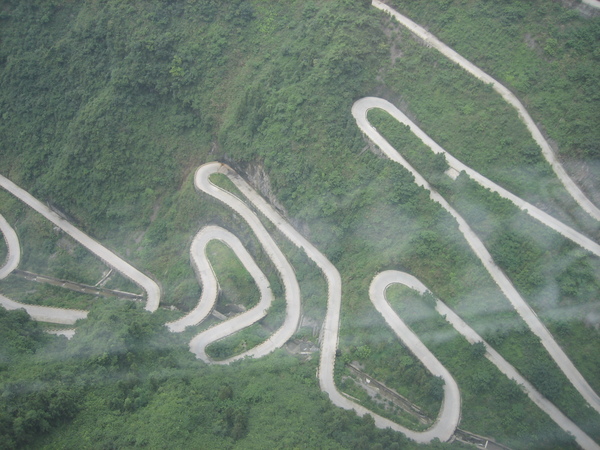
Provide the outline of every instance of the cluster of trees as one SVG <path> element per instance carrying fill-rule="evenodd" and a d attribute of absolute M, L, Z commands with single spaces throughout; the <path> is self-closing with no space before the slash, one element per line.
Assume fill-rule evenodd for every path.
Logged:
<path fill-rule="evenodd" d="M 188 445 L 217 448 L 242 448 L 268 446 L 303 447 L 326 446 L 330 448 L 411 448 L 410 443 L 399 434 L 375 428 L 372 420 L 358 418 L 355 414 L 335 408 L 320 391 L 314 373 L 316 361 L 309 364 L 280 352 L 258 361 L 249 361 L 229 367 L 212 367 L 195 360 L 177 336 L 168 332 L 158 317 L 140 308 L 117 302 L 108 302 L 95 308 L 72 340 L 47 335 L 21 311 L 0 311 L 3 338 L 0 427 L 3 448 L 19 448 L 25 445 L 109 448 L 125 446 L 176 447 Z"/>

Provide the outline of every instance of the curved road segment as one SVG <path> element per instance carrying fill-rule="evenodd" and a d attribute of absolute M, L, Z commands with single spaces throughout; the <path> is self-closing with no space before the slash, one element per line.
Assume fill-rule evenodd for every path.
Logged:
<path fill-rule="evenodd" d="M 20 261 L 21 251 L 18 237 L 15 231 L 8 223 L 2 215 L 0 215 L 0 230 L 3 235 L 7 245 L 7 257 L 4 263 L 0 268 L 0 280 L 4 279 L 18 267 Z"/>
<path fill-rule="evenodd" d="M 359 127 L 372 141 L 384 151 L 389 158 L 407 167 L 409 163 L 395 150 L 389 153 L 383 148 L 391 147 L 387 142 L 368 121 L 367 114 L 370 109 L 380 109 L 388 113 L 399 122 L 408 126 L 411 132 L 415 135 L 436 154 L 443 154 L 449 166 L 457 172 L 465 172 L 470 178 L 491 191 L 510 201 L 521 210 L 537 220 L 593 254 L 600 257 L 600 245 L 548 214 L 505 189 L 464 164 L 457 159 L 440 146 L 401 111 L 388 101 L 380 98 L 366 97 L 355 102 L 352 108 L 352 113 Z M 419 185 L 425 187 L 427 183 L 420 175 L 416 180 Z M 413 175 L 418 174 L 413 168 L 412 171 Z"/>
<path fill-rule="evenodd" d="M 459 225 L 459 229 L 476 255 L 517 312 L 523 319 L 534 334 L 540 339 L 542 344 L 573 385 L 584 398 L 596 411 L 600 412 L 600 397 L 595 393 L 558 344 L 530 306 L 525 301 L 514 287 L 511 281 L 495 263 L 483 243 L 457 211 L 436 191 L 429 184 L 378 132 L 374 127 L 369 124 L 366 115 L 369 108 L 376 107 L 383 109 L 396 117 L 400 111 L 396 109 L 389 109 L 389 103 L 376 101 L 372 98 L 356 101 L 352 111 L 359 127 L 390 159 L 402 165 L 414 175 L 416 183 L 430 191 L 430 198 L 439 204 L 455 218 Z M 429 146 L 433 143 L 440 149 L 431 139 L 421 132 L 418 137 L 427 137 L 423 142 Z M 409 124 L 411 130 L 419 128 L 403 115 L 403 122 Z M 543 218 L 537 218 L 543 223 L 550 226 Z M 486 179 L 478 174 L 480 179 Z"/>
<path fill-rule="evenodd" d="M 514 380 L 525 392 L 534 403 L 551 417 L 553 421 L 566 432 L 571 434 L 583 449 L 596 449 L 600 448 L 594 441 L 544 397 L 512 366 L 459 317 L 456 313 L 440 300 L 436 299 L 436 311 L 462 335 L 470 344 L 483 343 L 486 350 L 485 356 L 503 373 L 510 379 Z M 378 285 L 377 289 L 371 293 L 371 301 L 380 302 L 389 307 L 383 295 L 385 289 L 392 284 L 402 284 L 422 294 L 430 291 L 416 278 L 404 272 L 394 271 L 385 271 L 376 276 L 372 285 L 377 281 Z"/>
<path fill-rule="evenodd" d="M 196 308 L 182 318 L 166 324 L 171 332 L 183 332 L 186 327 L 199 324 L 211 313 L 216 303 L 219 289 L 217 279 L 206 253 L 206 248 L 209 242 L 216 240 L 223 242 L 232 250 L 248 272 L 253 278 L 260 292 L 260 300 L 255 307 L 239 316 L 247 316 L 251 311 L 254 319 L 247 324 L 235 329 L 235 332 L 261 319 L 266 314 L 266 310 L 270 307 L 273 297 L 268 280 L 238 238 L 230 232 L 218 226 L 207 226 L 199 231 L 193 240 L 190 251 L 192 263 L 202 287 L 201 297 Z M 259 308 L 258 316 L 253 310 Z M 215 333 L 215 326 L 204 333 L 211 330 Z M 234 322 L 232 320 L 225 323 Z"/>
<path fill-rule="evenodd" d="M 249 355 L 247 353 L 222 361 L 215 361 L 208 357 L 205 350 L 207 346 L 216 341 L 232 334 L 255 323 L 264 317 L 273 300 L 273 296 L 268 280 L 238 238 L 227 230 L 217 226 L 209 226 L 202 229 L 195 237 L 191 249 L 192 262 L 202 286 L 202 294 L 197 307 L 183 318 L 167 324 L 170 330 L 174 332 L 181 332 L 188 326 L 199 324 L 210 314 L 217 300 L 218 290 L 218 281 L 206 253 L 207 244 L 213 240 L 219 240 L 231 248 L 253 278 L 260 292 L 260 300 L 253 308 L 231 319 L 214 326 L 202 332 L 192 339 L 190 343 L 190 349 L 199 358 L 208 363 L 226 364 Z"/>
<path fill-rule="evenodd" d="M 138 270 L 111 251 L 62 218 L 48 207 L 11 181 L 0 174 L 0 186 L 18 198 L 58 227 L 110 266 L 135 283 L 145 290 L 147 295 L 147 300 L 145 309 L 149 311 L 155 311 L 158 307 L 160 302 L 161 292 L 159 285 L 153 280 Z"/>
<path fill-rule="evenodd" d="M 307 255 L 323 272 L 327 281 L 328 287 L 327 313 L 322 327 L 321 354 L 318 375 L 321 389 L 328 394 L 331 400 L 336 406 L 355 411 L 360 416 L 367 414 L 373 417 L 376 425 L 380 428 L 389 428 L 403 433 L 417 442 L 426 443 L 433 439 L 448 440 L 452 435 L 456 426 L 452 406 L 447 404 L 448 412 L 443 414 L 432 428 L 423 432 L 416 432 L 405 428 L 388 419 L 376 414 L 342 394 L 337 388 L 334 381 L 335 360 L 338 341 L 341 305 L 341 277 L 334 265 L 294 228 L 232 169 L 222 163 L 209 163 L 199 168 L 196 174 L 196 187 L 225 202 L 249 222 L 259 218 L 233 195 L 209 182 L 209 176 L 213 173 L 221 173 L 226 175 L 257 210 L 276 226 L 279 231 L 297 247 L 303 250 Z M 261 224 L 259 229 L 258 224 L 252 227 L 260 241 L 271 237 Z M 289 339 L 295 330 L 290 327 Z"/>
<path fill-rule="evenodd" d="M 416 434 L 427 443 L 436 437 L 443 441 L 449 440 L 457 428 L 460 418 L 461 400 L 459 388 L 454 379 L 448 371 L 437 359 L 418 337 L 398 316 L 387 301 L 385 295 L 387 289 L 391 284 L 398 283 L 406 284 L 412 276 L 400 272 L 386 271 L 380 273 L 373 279 L 369 289 L 370 298 L 375 307 L 398 337 L 404 344 L 423 364 L 434 376 L 441 377 L 444 381 L 444 397 L 438 417 L 433 427 L 424 432 L 420 433 L 408 430 L 412 434 Z"/>
<path fill-rule="evenodd" d="M 226 364 L 245 357 L 261 357 L 284 345 L 292 336 L 298 328 L 301 315 L 300 289 L 293 268 L 263 225 L 257 215 L 240 199 L 234 195 L 210 182 L 210 174 L 221 173 L 229 177 L 251 202 L 255 206 L 261 201 L 266 204 L 260 196 L 228 166 L 220 163 L 208 163 L 198 168 L 195 175 L 195 185 L 197 189 L 208 194 L 224 203 L 240 215 L 248 224 L 253 231 L 263 248 L 279 272 L 284 286 L 286 301 L 286 314 L 282 326 L 264 342 L 248 351 L 219 363 Z M 229 335 L 248 325 L 249 317 L 254 317 L 257 321 L 264 312 L 253 307 L 249 315 L 242 314 L 211 329 L 219 336 L 214 338 L 205 332 L 201 333 L 190 342 L 190 350 L 202 359 L 207 358 L 204 349 L 209 342 Z"/>
<path fill-rule="evenodd" d="M 381 428 L 390 428 L 403 433 L 417 442 L 424 443 L 429 442 L 433 439 L 447 440 L 452 436 L 460 418 L 460 394 L 452 378 L 417 338 L 390 309 L 384 299 L 385 288 L 391 283 L 402 283 L 422 293 L 427 289 L 412 276 L 405 274 L 399 276 L 397 272 L 385 272 L 377 276 L 371 285 L 370 296 L 377 309 L 395 332 L 424 363 L 433 374 L 444 377 L 445 383 L 445 399 L 437 421 L 432 428 L 423 432 L 412 431 L 374 413 L 353 401 L 338 390 L 334 383 L 333 375 L 338 338 L 341 301 L 341 280 L 337 269 L 309 242 L 288 223 L 245 182 L 230 167 L 217 163 L 211 163 L 198 169 L 197 177 L 206 183 L 210 174 L 217 172 L 225 174 L 259 211 L 266 217 L 295 245 L 305 251 L 307 255 L 323 272 L 328 282 L 328 308 L 323 328 L 321 357 L 318 376 L 322 390 L 328 393 L 333 403 L 340 407 L 353 410 L 360 415 L 369 414 L 373 417 L 377 426 Z M 487 357 L 504 373 L 523 387 L 532 401 L 548 414 L 561 428 L 572 434 L 583 448 L 598 448 L 597 444 L 586 435 L 551 403 L 540 394 L 507 362 L 484 342 L 488 353 Z M 483 341 L 467 324 L 439 300 L 436 309 L 464 336 L 472 343 Z M 222 334 L 215 338 L 210 336 L 210 329 L 203 333 L 212 342 L 236 331 L 237 327 L 232 327 L 230 332 Z M 197 180 L 199 186 L 204 184 Z M 233 194 L 225 193 L 228 197 Z"/>
<path fill-rule="evenodd" d="M 21 303 L 10 299 L 0 294 L 0 303 L 5 309 L 9 310 L 24 309 L 30 316 L 33 320 L 61 324 L 74 324 L 77 320 L 86 318 L 88 313 L 80 310 L 41 306 Z M 0 215 L 0 231 L 2 232 L 8 248 L 8 254 L 4 265 L 0 269 L 0 280 L 5 278 L 17 268 L 20 261 L 21 250 L 19 241 L 16 232 L 8 223 L 2 215 Z"/>
<path fill-rule="evenodd" d="M 521 120 L 527 127 L 533 138 L 540 147 L 544 156 L 553 169 L 557 176 L 574 199 L 586 212 L 597 220 L 600 220 L 600 209 L 590 201 L 568 175 L 557 159 L 551 147 L 523 105 L 511 91 L 489 75 L 457 53 L 426 30 L 405 16 L 399 13 L 379 0 L 373 0 L 372 5 L 392 16 L 402 25 L 425 42 L 429 46 L 433 47 L 449 59 L 480 80 L 489 85 L 502 96 L 504 100 L 516 109 Z"/>

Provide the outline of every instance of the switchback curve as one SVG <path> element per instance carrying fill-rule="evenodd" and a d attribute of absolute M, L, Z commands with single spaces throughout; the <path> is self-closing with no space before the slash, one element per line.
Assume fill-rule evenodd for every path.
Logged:
<path fill-rule="evenodd" d="M 367 98 L 357 101 L 354 105 L 352 111 L 359 127 L 384 153 L 388 158 L 400 164 L 412 173 L 415 178 L 416 183 L 429 191 L 431 199 L 441 206 L 454 217 L 458 224 L 458 228 L 475 254 L 506 297 L 531 330 L 540 340 L 542 344 L 572 384 L 584 398 L 596 411 L 600 412 L 600 399 L 560 347 L 532 309 L 517 291 L 510 280 L 496 264 L 483 243 L 462 217 L 398 152 L 394 147 L 390 145 L 368 121 L 366 116 L 369 109 L 376 107 L 384 110 L 395 117 L 402 114 L 402 121 L 410 126 L 412 130 L 418 130 L 418 126 L 387 102 L 379 102 L 372 98 Z M 433 145 L 440 151 L 441 147 L 419 129 L 418 135 L 429 148 Z M 541 222 L 549 226 L 543 219 L 536 217 Z M 480 174 L 478 179 L 485 179 Z M 471 173 L 477 173 L 470 168 Z"/>
<path fill-rule="evenodd" d="M 414 431 L 401 426 L 396 423 L 373 412 L 349 398 L 338 390 L 334 380 L 335 359 L 339 335 L 341 304 L 341 276 L 333 264 L 291 225 L 268 203 L 233 170 L 224 164 L 214 162 L 206 164 L 198 169 L 195 180 L 198 188 L 225 202 L 250 223 L 259 218 L 232 194 L 210 183 L 209 176 L 213 173 L 221 173 L 227 176 L 256 209 L 277 227 L 279 231 L 297 247 L 303 250 L 324 274 L 328 288 L 327 311 L 322 327 L 321 351 L 318 375 L 321 389 L 329 395 L 330 399 L 336 406 L 354 411 L 361 416 L 367 414 L 373 417 L 376 425 L 380 428 L 390 428 L 403 434 L 419 443 L 427 443 L 434 439 L 447 440 L 451 438 L 459 419 L 460 401 L 457 410 L 456 399 L 461 397 L 449 384 L 448 402 L 439 419 L 433 427 L 423 432 Z M 259 239 L 271 239 L 262 225 L 253 228 Z M 434 374 L 438 375 L 436 366 Z M 247 355 L 257 357 L 262 355 Z"/>
<path fill-rule="evenodd" d="M 434 376 L 438 376 L 444 380 L 444 397 L 438 418 L 431 428 L 421 433 L 411 432 L 427 442 L 436 437 L 443 441 L 449 440 L 454 434 L 460 420 L 461 402 L 460 391 L 453 377 L 447 370 L 423 343 L 417 335 L 408 327 L 396 313 L 387 301 L 385 295 L 387 289 L 391 284 L 398 283 L 407 284 L 411 276 L 400 272 L 384 271 L 375 276 L 371 283 L 369 290 L 370 299 L 377 310 L 382 316 L 390 327 L 411 353 L 413 353 Z M 410 437 L 406 431 L 403 432 Z"/>
<path fill-rule="evenodd" d="M 4 217 L 0 214 L 0 231 L 2 233 L 7 246 L 7 256 L 5 262 L 0 268 L 0 280 L 4 279 L 18 267 L 20 261 L 21 251 L 19 240 L 15 231 L 8 223 Z"/>
<path fill-rule="evenodd" d="M 206 342 L 205 346 L 214 341 L 240 330 L 264 317 L 272 302 L 273 297 L 268 280 L 238 238 L 230 232 L 221 227 L 215 226 L 208 226 L 201 229 L 194 238 L 190 250 L 192 264 L 202 287 L 202 293 L 197 306 L 185 316 L 177 320 L 166 324 L 171 332 L 183 332 L 186 327 L 199 324 L 211 313 L 216 303 L 218 292 L 218 281 L 211 264 L 206 254 L 206 249 L 209 242 L 216 240 L 222 242 L 230 248 L 254 280 L 260 292 L 260 299 L 257 305 L 248 311 L 231 320 L 226 321 L 232 331 L 218 338 L 213 337 L 217 332 L 218 325 L 200 334 L 211 332 L 211 339 Z M 208 358 L 204 352 L 204 347 L 192 346 L 194 354 L 208 362 Z M 236 327 L 230 323 L 235 321 L 240 325 Z"/>
<path fill-rule="evenodd" d="M 440 300 L 436 298 L 435 310 L 471 344 L 482 343 L 486 351 L 485 357 L 510 379 L 514 380 L 537 406 L 550 416 L 553 421 L 566 432 L 571 434 L 583 449 L 599 449 L 600 446 L 541 394 L 510 364 L 457 315 L 453 310 Z M 430 292 L 418 279 L 407 273 L 392 270 L 382 272 L 375 277 L 372 283 L 371 299 L 374 303 L 379 302 L 391 309 L 384 296 L 384 289 L 393 284 L 400 284 L 408 287 L 421 294 Z M 377 281 L 378 285 L 375 289 L 373 287 Z"/>
<path fill-rule="evenodd" d="M 248 224 L 278 271 L 284 286 L 286 301 L 286 313 L 283 325 L 263 343 L 241 354 L 240 354 L 219 363 L 228 363 L 246 357 L 258 358 L 270 353 L 276 349 L 281 347 L 290 339 L 297 329 L 300 321 L 301 311 L 300 290 L 294 270 L 258 217 L 241 199 L 211 182 L 209 177 L 213 174 L 220 173 L 226 175 L 250 201 L 256 207 L 260 200 L 266 204 L 258 194 L 229 167 L 216 161 L 199 167 L 196 172 L 194 180 L 197 189 L 221 201 L 240 215 Z M 213 327 L 214 337 L 205 332 L 201 333 L 190 342 L 190 350 L 201 358 L 205 358 L 204 347 L 211 341 L 222 338 L 233 333 L 246 326 L 261 318 L 262 311 L 253 309 L 251 314 L 247 315 L 242 314 L 221 324 L 217 327 Z"/>
<path fill-rule="evenodd" d="M 592 202 L 586 196 L 566 172 L 554 153 L 551 147 L 521 102 L 510 90 L 438 39 L 424 28 L 379 0 L 372 0 L 372 5 L 388 14 L 394 18 L 412 33 L 424 41 L 427 45 L 436 49 L 447 58 L 458 65 L 478 79 L 489 85 L 502 96 L 505 101 L 516 109 L 519 117 L 526 126 L 533 138 L 541 149 L 543 155 L 550 165 L 559 179 L 577 203 L 591 216 L 600 221 L 600 209 Z"/>
<path fill-rule="evenodd" d="M 51 307 L 36 305 L 26 304 L 12 300 L 0 294 L 0 303 L 5 309 L 9 310 L 24 309 L 33 320 L 59 324 L 73 325 L 78 319 L 83 319 L 87 317 L 87 312 L 81 310 Z M 5 263 L 0 269 L 0 280 L 5 278 L 17 268 L 20 262 L 21 250 L 20 244 L 17 233 L 8 223 L 4 217 L 0 214 L 0 229 L 7 244 L 8 254 Z"/>

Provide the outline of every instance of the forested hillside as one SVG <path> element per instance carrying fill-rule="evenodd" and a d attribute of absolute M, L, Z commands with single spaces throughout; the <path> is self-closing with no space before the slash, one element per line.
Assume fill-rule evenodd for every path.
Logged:
<path fill-rule="evenodd" d="M 25 303 L 91 310 L 71 340 L 41 332 L 56 326 L 31 322 L 25 313 L 0 311 L 0 448 L 413 448 L 419 447 L 398 433 L 375 428 L 373 420 L 333 406 L 317 381 L 318 351 L 307 358 L 282 349 L 266 357 L 222 366 L 204 364 L 188 351 L 188 340 L 217 319 L 176 335 L 163 326 L 196 306 L 201 290 L 189 260 L 190 240 L 203 225 L 220 224 L 242 240 L 270 281 L 276 299 L 265 320 L 208 348 L 210 355 L 223 359 L 265 340 L 284 320 L 283 286 L 274 267 L 243 220 L 219 202 L 194 189 L 193 173 L 200 164 L 216 160 L 230 165 L 281 210 L 282 214 L 339 269 L 343 284 L 342 322 L 336 369 L 336 385 L 368 407 L 410 427 L 422 426 L 409 414 L 389 408 L 361 388 L 346 364 L 352 363 L 418 405 L 434 420 L 441 403 L 440 384 L 398 340 L 369 301 L 369 285 L 376 272 L 392 268 L 413 274 L 456 311 L 541 392 L 595 441 L 600 443 L 600 416 L 587 406 L 472 253 L 453 218 L 430 198 L 408 171 L 389 160 L 362 136 L 350 111 L 355 100 L 372 94 L 393 102 L 456 158 L 598 242 L 600 227 L 567 194 L 515 112 L 494 91 L 445 59 L 364 0 L 277 0 L 0 1 L 0 172 L 161 284 L 161 309 L 151 314 L 136 303 L 81 294 L 27 280 L 14 274 L 0 281 L 0 294 Z M 514 91 L 552 142 L 568 171 L 598 205 L 600 197 L 599 61 L 600 19 L 557 1 L 389 0 L 389 4 L 427 29 Z M 462 174 L 455 181 L 443 174 L 448 164 L 382 111 L 373 110 L 368 119 L 466 219 L 596 392 L 600 392 L 600 326 L 600 260 L 547 228 Z M 432 302 L 396 287 L 388 292 L 392 304 L 455 378 L 463 394 L 461 428 L 514 448 L 576 448 L 576 444 L 518 388 L 434 312 Z M 106 272 L 106 265 L 7 192 L 0 190 L 0 212 L 17 231 L 23 250 L 19 269 L 94 286 Z M 320 271 L 279 233 L 272 232 L 298 275 L 306 324 L 293 337 L 318 347 L 318 334 L 327 306 L 327 287 Z M 221 286 L 218 309 L 255 305 L 256 286 L 228 248 L 216 243 L 208 250 Z M 105 287 L 138 293 L 141 289 L 115 273 Z M 235 193 L 228 179 L 215 177 L 214 182 Z M 461 447 L 463 443 L 434 443 L 429 448 Z M 8 250 L 0 239 L 0 261 Z"/>

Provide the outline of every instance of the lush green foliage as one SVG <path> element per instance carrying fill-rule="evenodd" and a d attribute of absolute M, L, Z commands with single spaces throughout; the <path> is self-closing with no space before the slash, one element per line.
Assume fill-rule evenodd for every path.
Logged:
<path fill-rule="evenodd" d="M 162 317 L 122 303 L 112 303 L 94 309 L 71 341 L 38 333 L 30 338 L 32 345 L 24 345 L 22 340 L 27 331 L 38 328 L 21 312 L 0 313 L 7 348 L 13 348 L 20 361 L 13 360 L 10 372 L 5 366 L 1 387 L 3 400 L 0 419 L 3 449 L 25 445 L 89 448 L 107 448 L 137 446 L 162 447 L 230 448 L 291 447 L 363 448 L 374 445 L 384 448 L 405 448 L 407 441 L 393 432 L 377 430 L 371 421 L 360 419 L 353 414 L 334 407 L 320 391 L 314 377 L 315 363 L 302 363 L 297 359 L 280 352 L 258 361 L 248 361 L 229 367 L 211 367 L 195 360 L 178 337 L 161 325 Z"/>
<path fill-rule="evenodd" d="M 283 292 L 277 273 L 243 221 L 224 206 L 193 189 L 192 173 L 203 161 L 222 160 L 247 176 L 263 168 L 270 178 L 263 181 L 285 209 L 286 216 L 338 267 L 344 281 L 338 376 L 342 386 L 343 362 L 357 359 L 373 374 L 434 415 L 439 405 L 439 385 L 399 343 L 367 300 L 372 275 L 383 269 L 402 269 L 416 276 L 459 313 L 570 416 L 597 439 L 599 420 L 572 391 L 473 255 L 450 216 L 433 203 L 405 169 L 370 152 L 349 113 L 353 100 L 371 94 L 384 96 L 412 115 L 427 133 L 465 163 L 595 237 L 599 231 L 567 197 L 514 112 L 497 95 L 419 43 L 363 1 L 176 0 L 169 2 L 56 1 L 0 2 L 0 171 L 51 205 L 76 224 L 162 283 L 164 305 L 177 307 L 151 315 L 132 304 L 83 298 L 10 277 L 1 283 L 1 292 L 22 301 L 93 309 L 71 342 L 44 335 L 20 313 L 0 314 L 3 327 L 0 441 L 7 446 L 115 448 L 131 446 L 205 448 L 378 448 L 411 447 L 400 434 L 376 430 L 371 421 L 331 406 L 314 377 L 317 358 L 302 362 L 282 351 L 257 361 L 243 361 L 230 367 L 211 367 L 195 361 L 186 344 L 206 324 L 173 336 L 161 325 L 195 306 L 201 292 L 187 255 L 192 237 L 203 224 L 220 224 L 239 236 L 270 280 L 277 303 L 263 323 L 212 347 L 223 357 L 262 340 L 265 326 L 274 330 L 282 320 Z M 556 2 L 434 0 L 393 3 L 514 90 L 566 156 L 598 158 L 596 50 L 598 19 L 582 19 Z M 599 262 L 516 213 L 511 206 L 461 177 L 454 183 L 441 174 L 444 162 L 428 153 L 401 127 L 374 111 L 371 119 L 475 227 L 502 266 L 535 307 L 589 381 L 598 389 L 598 333 L 583 321 L 597 309 Z M 394 298 L 396 306 L 458 380 L 463 396 L 462 427 L 520 448 L 572 443 L 512 384 L 429 310 L 426 301 L 403 294 Z M 17 228 L 23 247 L 22 268 L 91 284 L 103 277 L 105 266 L 5 192 L 0 192 L 0 212 Z M 320 325 L 326 308 L 326 287 L 322 275 L 297 248 L 273 233 L 298 274 L 305 316 Z M 222 254 L 216 271 L 223 277 L 224 295 L 239 298 L 251 283 L 241 266 L 233 269 Z M 113 274 L 106 286 L 134 291 L 138 288 Z M 309 327 L 296 335 L 317 343 Z M 428 339 L 437 328 L 449 337 L 445 340 Z M 233 192 L 231 185 L 216 176 L 214 181 Z M 423 321 L 409 319 L 419 311 L 425 314 Z"/>
<path fill-rule="evenodd" d="M 526 1 L 493 2 L 438 0 L 427 2 L 405 2 L 394 0 L 391 4 L 420 24 L 426 25 L 434 34 L 461 54 L 485 70 L 516 93 L 537 121 L 541 121 L 544 131 L 556 142 L 560 153 L 568 162 L 570 158 L 585 158 L 589 164 L 596 165 L 598 157 L 597 114 L 597 65 L 599 56 L 596 44 L 600 30 L 598 18 L 585 18 L 573 10 L 565 8 L 558 2 Z M 505 140 L 516 137 L 514 129 L 510 136 L 500 137 L 497 142 L 507 146 Z M 472 111 L 475 104 L 462 105 L 459 110 L 464 114 L 466 107 Z M 508 146 L 516 146 L 527 141 L 518 140 Z M 527 153 L 528 144 L 522 148 Z"/>

